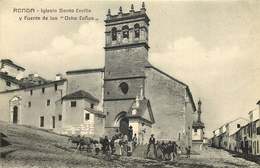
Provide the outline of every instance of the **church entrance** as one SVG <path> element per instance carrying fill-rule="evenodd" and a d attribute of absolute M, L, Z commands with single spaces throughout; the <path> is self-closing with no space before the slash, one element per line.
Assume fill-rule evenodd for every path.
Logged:
<path fill-rule="evenodd" d="M 18 108 L 19 107 L 15 106 L 13 108 L 13 123 L 16 124 L 18 123 Z"/>
<path fill-rule="evenodd" d="M 121 112 L 116 116 L 115 121 L 115 126 L 119 128 L 119 130 L 122 134 L 126 134 L 127 136 L 128 132 L 129 124 L 129 120 L 127 116 L 127 112 L 123 112 L 125 111 Z"/>
<path fill-rule="evenodd" d="M 128 134 L 129 120 L 129 119 L 125 117 L 121 119 L 119 125 L 119 129 L 121 133 L 125 135 L 126 134 L 127 135 Z"/>

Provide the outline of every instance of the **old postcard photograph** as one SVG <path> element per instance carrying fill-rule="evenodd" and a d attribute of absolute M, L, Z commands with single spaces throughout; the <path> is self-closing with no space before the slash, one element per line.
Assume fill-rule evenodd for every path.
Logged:
<path fill-rule="evenodd" d="M 256 0 L 148 0 L 141 1 L 107 0 L 0 0 L 0 168 L 210 168 L 260 168 L 260 20 L 260 2 Z"/>

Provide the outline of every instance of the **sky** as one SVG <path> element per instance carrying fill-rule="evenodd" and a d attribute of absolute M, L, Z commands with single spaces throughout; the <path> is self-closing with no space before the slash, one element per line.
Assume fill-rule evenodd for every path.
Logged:
<path fill-rule="evenodd" d="M 212 131 L 225 123 L 240 117 L 248 118 L 248 112 L 257 108 L 256 103 L 259 99 L 260 73 L 260 2 L 253 1 L 188 1 L 145 1 L 148 16 L 151 20 L 149 30 L 149 61 L 155 66 L 189 85 L 195 101 L 202 100 L 202 119 L 206 126 L 206 136 L 212 136 Z M 55 79 L 55 74 L 77 69 L 104 67 L 104 20 L 109 7 L 112 14 L 117 14 L 120 5 L 124 12 L 128 12 L 133 2 L 136 11 L 141 8 L 141 1 L 100 1 L 70 0 L 58 0 L 54 1 L 46 0 L 0 0 L 0 59 L 8 58 L 27 69 L 27 73 L 36 73 L 49 79 Z M 44 8 L 59 9 L 78 8 L 92 10 L 86 15 L 95 17 L 96 21 L 34 21 L 18 20 L 19 16 L 43 16 L 43 14 L 14 13 L 12 8 L 34 8 L 39 9 Z M 81 14 L 65 14 L 45 14 L 49 16 L 74 15 L 78 16 Z"/>

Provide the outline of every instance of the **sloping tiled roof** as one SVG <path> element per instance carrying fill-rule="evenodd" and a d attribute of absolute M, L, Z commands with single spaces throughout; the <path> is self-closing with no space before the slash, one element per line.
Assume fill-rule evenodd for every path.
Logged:
<path fill-rule="evenodd" d="M 1 132 L 0 133 L 0 137 L 8 137 L 6 135 Z"/>
<path fill-rule="evenodd" d="M 205 126 L 203 122 L 200 122 L 196 121 L 195 123 L 194 121 L 192 127 L 195 128 L 205 128 Z"/>
<path fill-rule="evenodd" d="M 100 72 L 104 72 L 104 68 L 96 68 L 94 69 L 83 69 L 75 70 L 67 71 L 66 73 L 67 75 L 76 74 L 87 73 Z"/>
<path fill-rule="evenodd" d="M 63 97 L 62 99 L 64 100 L 79 99 L 86 99 L 84 98 L 97 102 L 99 102 L 99 100 L 95 97 L 89 93 L 83 90 L 79 90 L 79 91 L 74 92 Z"/>
<path fill-rule="evenodd" d="M 31 78 L 27 77 L 23 78 L 19 80 L 14 77 L 7 74 L 8 73 L 0 72 L 0 78 L 4 79 L 5 80 L 16 84 L 20 86 L 20 88 L 27 88 L 40 85 L 43 84 L 45 84 L 53 82 L 54 81 L 47 80 L 39 76 L 40 77 L 34 77 L 34 79 L 32 80 L 28 80 Z"/>
<path fill-rule="evenodd" d="M 144 98 L 145 99 L 139 100 L 139 106 L 138 108 L 134 107 L 136 106 L 135 99 L 134 101 L 128 112 L 129 116 L 127 117 L 139 117 L 144 118 L 142 117 L 146 114 L 143 114 L 147 111 L 145 110 L 148 109 L 149 115 L 151 119 L 151 121 L 149 122 L 155 123 L 154 117 L 152 111 L 151 107 L 150 102 L 148 99 Z M 135 115 L 132 115 L 132 110 L 135 109 L 137 110 Z"/>
<path fill-rule="evenodd" d="M 86 107 L 85 110 L 89 112 L 99 116 L 103 118 L 106 116 L 102 111 L 98 111 L 91 108 Z"/>
<path fill-rule="evenodd" d="M 37 85 L 44 84 L 52 82 L 52 81 L 44 79 L 44 78 L 40 76 L 36 76 L 36 77 L 32 75 L 28 75 L 30 76 L 23 78 L 20 80 L 21 82 L 22 87 L 26 87 L 25 88 Z"/>
<path fill-rule="evenodd" d="M 5 80 L 19 85 L 22 83 L 14 77 L 12 76 L 7 75 L 6 73 L 0 72 L 0 78 L 5 79 Z"/>
<path fill-rule="evenodd" d="M 9 59 L 3 59 L 0 61 L 4 64 L 7 64 L 16 68 L 18 68 L 24 71 L 26 69 L 22 67 L 17 65 L 18 64 L 12 63 L 14 62 Z"/>
<path fill-rule="evenodd" d="M 30 86 L 26 85 L 28 86 L 24 86 L 22 83 L 20 86 L 20 88 L 16 89 L 8 90 L 4 91 L 0 91 L 0 94 L 4 93 L 13 92 L 21 90 L 37 89 L 38 88 L 45 87 L 49 87 L 55 84 L 60 84 L 66 82 L 64 81 L 68 81 L 65 79 L 60 79 L 62 80 L 50 81 L 46 83 L 40 84 L 35 84 Z"/>

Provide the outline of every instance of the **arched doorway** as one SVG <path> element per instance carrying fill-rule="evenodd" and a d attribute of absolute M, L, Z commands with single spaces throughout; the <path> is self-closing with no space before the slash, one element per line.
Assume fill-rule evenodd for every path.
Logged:
<path fill-rule="evenodd" d="M 119 123 L 119 129 L 122 134 L 127 135 L 128 134 L 129 120 L 129 119 L 125 117 L 121 119 Z"/>
<path fill-rule="evenodd" d="M 18 108 L 19 107 L 15 106 L 13 108 L 13 123 L 16 124 L 18 123 Z"/>
<path fill-rule="evenodd" d="M 129 124 L 129 120 L 127 116 L 127 112 L 123 112 L 125 111 L 121 112 L 116 116 L 115 121 L 115 126 L 119 128 L 119 131 L 123 134 L 127 135 L 128 133 Z"/>

